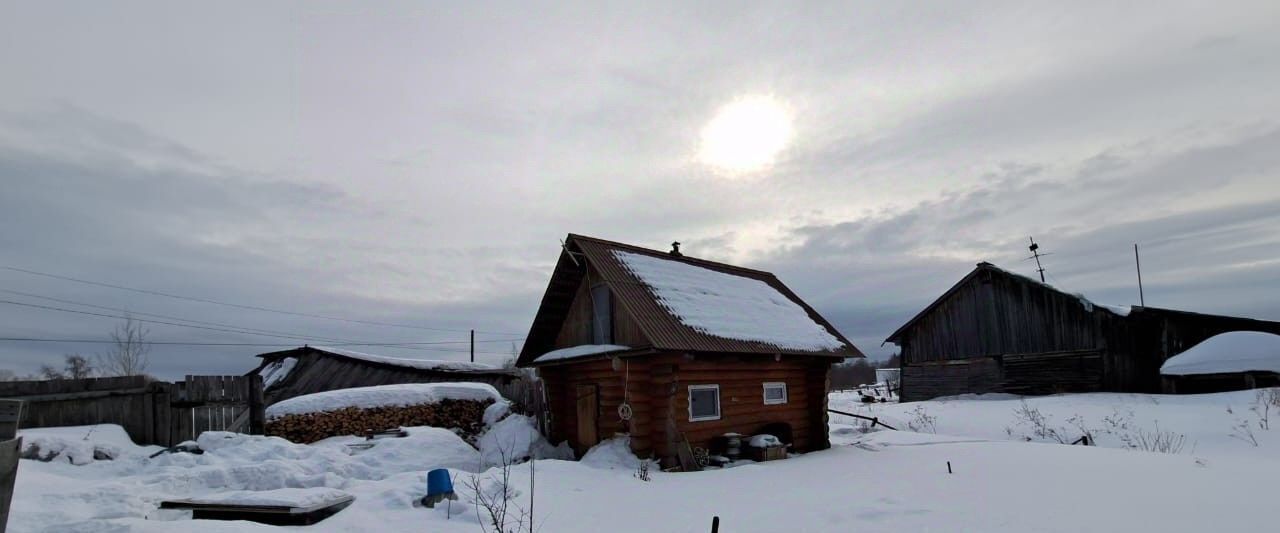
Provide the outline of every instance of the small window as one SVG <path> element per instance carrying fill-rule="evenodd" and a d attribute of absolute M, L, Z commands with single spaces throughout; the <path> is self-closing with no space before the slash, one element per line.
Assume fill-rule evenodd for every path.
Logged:
<path fill-rule="evenodd" d="M 718 385 L 690 385 L 689 390 L 689 407 L 690 421 L 720 420 L 720 398 Z"/>
<path fill-rule="evenodd" d="M 786 382 L 767 382 L 763 384 L 763 397 L 765 405 L 784 404 L 788 402 Z"/>
<path fill-rule="evenodd" d="M 612 317 L 612 305 L 611 294 L 607 285 L 601 284 L 591 288 L 592 310 L 592 344 L 613 344 Z"/>

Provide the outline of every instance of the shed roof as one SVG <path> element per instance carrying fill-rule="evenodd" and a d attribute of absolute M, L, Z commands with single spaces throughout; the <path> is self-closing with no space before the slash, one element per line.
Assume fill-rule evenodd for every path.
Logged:
<path fill-rule="evenodd" d="M 659 350 L 852 357 L 862 357 L 862 353 L 817 312 L 797 296 L 771 273 L 685 256 L 675 256 L 668 253 L 580 235 L 569 234 L 517 364 L 526 365 L 551 350 L 589 263 L 613 293 L 614 301 L 630 315 L 652 347 Z"/>
<path fill-rule="evenodd" d="M 392 367 L 409 371 L 468 374 L 513 374 L 512 370 L 505 369 L 492 365 L 462 361 L 453 361 L 399 358 L 359 352 L 342 348 L 306 345 L 298 348 L 260 354 L 256 357 L 263 358 L 265 363 L 288 357 L 296 357 L 306 354 L 314 354 L 324 357 L 339 358 L 377 366 Z"/>

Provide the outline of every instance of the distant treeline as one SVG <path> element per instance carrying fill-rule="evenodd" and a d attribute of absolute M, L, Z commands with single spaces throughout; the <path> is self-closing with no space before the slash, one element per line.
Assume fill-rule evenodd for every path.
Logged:
<path fill-rule="evenodd" d="M 896 368 L 900 366 L 900 358 L 898 354 L 894 354 L 884 361 L 871 363 L 866 359 L 857 359 L 836 365 L 831 370 L 831 389 L 845 389 L 876 382 L 875 368 Z"/>

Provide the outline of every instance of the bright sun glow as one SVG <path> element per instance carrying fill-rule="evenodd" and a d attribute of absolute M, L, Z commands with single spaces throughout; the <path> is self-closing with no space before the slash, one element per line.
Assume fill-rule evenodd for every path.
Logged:
<path fill-rule="evenodd" d="M 733 172 L 749 172 L 763 169 L 772 164 L 777 156 L 790 143 L 793 133 L 791 116 L 787 108 L 771 96 L 750 96 L 738 99 L 722 107 L 702 131 L 699 157 L 704 163 Z"/>

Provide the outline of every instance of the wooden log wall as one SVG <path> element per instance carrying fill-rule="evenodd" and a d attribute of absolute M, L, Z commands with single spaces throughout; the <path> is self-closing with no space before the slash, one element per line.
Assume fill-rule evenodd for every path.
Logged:
<path fill-rule="evenodd" d="M 688 356 L 670 353 L 633 358 L 616 371 L 610 358 L 544 367 L 538 370 L 546 386 L 551 416 L 550 437 L 555 441 L 568 441 L 581 456 L 593 443 L 578 442 L 578 386 L 595 385 L 598 401 L 596 433 L 601 440 L 621 431 L 631 433 L 633 451 L 639 455 L 661 458 L 668 467 L 677 453 L 676 444 L 682 435 L 694 447 L 709 448 L 712 439 L 727 432 L 755 434 L 766 424 L 783 421 L 791 426 L 796 451 L 808 451 L 828 447 L 826 404 L 831 359 L 789 357 L 775 362 L 772 357 L 728 356 Z M 690 422 L 688 411 L 688 386 L 714 383 L 720 387 L 721 417 L 717 420 Z M 762 386 L 766 381 L 787 383 L 788 402 L 784 404 L 765 405 Z M 616 413 L 625 392 L 634 413 L 630 422 L 622 422 Z"/>

